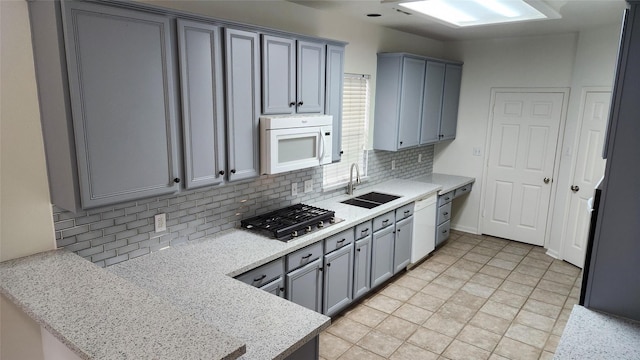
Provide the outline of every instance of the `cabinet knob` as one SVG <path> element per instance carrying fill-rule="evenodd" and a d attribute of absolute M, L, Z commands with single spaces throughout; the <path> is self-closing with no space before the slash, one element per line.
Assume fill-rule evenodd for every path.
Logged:
<path fill-rule="evenodd" d="M 340 151 L 339 154 L 342 155 L 344 154 L 344 151 Z"/>
<path fill-rule="evenodd" d="M 355 250 L 359 251 L 357 252 L 360 252 L 362 250 L 359 248 Z"/>
<path fill-rule="evenodd" d="M 298 104 L 298 106 L 302 106 L 303 105 L 303 101 L 299 101 Z"/>
<path fill-rule="evenodd" d="M 296 103 L 294 102 L 290 102 L 289 105 L 289 107 L 292 107 L 296 105 Z"/>
<path fill-rule="evenodd" d="M 229 171 L 232 173 L 230 174 L 234 174 L 237 172 L 235 171 L 237 170 L 233 169 Z"/>
<path fill-rule="evenodd" d="M 330 267 L 331 264 L 329 263 L 328 262 L 326 266 L 329 267 Z"/>
<path fill-rule="evenodd" d="M 402 142 L 401 140 L 399 144 L 402 145 L 403 144 L 403 140 Z"/>
<path fill-rule="evenodd" d="M 180 183 L 181 179 L 179 178 L 174 178 L 174 183 Z"/>
<path fill-rule="evenodd" d="M 220 170 L 219 173 L 219 175 L 224 175 L 225 173 L 225 171 L 224 170 Z"/>

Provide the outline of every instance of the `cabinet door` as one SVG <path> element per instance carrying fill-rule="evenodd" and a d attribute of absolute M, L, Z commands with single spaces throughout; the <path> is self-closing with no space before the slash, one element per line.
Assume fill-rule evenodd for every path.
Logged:
<path fill-rule="evenodd" d="M 344 63 L 345 49 L 343 46 L 327 45 L 326 76 L 325 114 L 333 115 L 332 146 L 332 162 L 340 162 L 342 153 L 341 147 L 342 127 L 343 82 L 344 80 Z"/>
<path fill-rule="evenodd" d="M 394 239 L 395 235 L 394 230 L 394 226 L 390 226 L 373 234 L 372 243 L 371 277 L 371 288 L 373 289 L 388 279 L 391 278 L 394 273 Z"/>
<path fill-rule="evenodd" d="M 298 56 L 297 61 L 297 113 L 324 113 L 325 75 L 325 44 L 303 41 L 297 41 L 297 52 Z"/>
<path fill-rule="evenodd" d="M 258 34 L 251 32 L 226 28 L 225 33 L 226 93 L 228 165 L 229 172 L 228 177 L 230 181 L 240 180 L 259 176 L 259 115 L 260 111 L 259 42 Z"/>
<path fill-rule="evenodd" d="M 420 126 L 422 115 L 426 60 L 409 57 L 403 57 L 403 63 L 401 93 L 400 98 L 401 104 L 399 118 L 398 143 L 398 149 L 405 148 L 418 145 L 420 140 Z"/>
<path fill-rule="evenodd" d="M 181 85 L 185 171 L 185 188 L 192 188 L 203 186 L 220 184 L 224 181 L 225 159 L 224 128 L 224 109 L 222 63 L 222 57 L 220 41 L 220 28 L 212 25 L 177 19 L 178 33 Z"/>
<path fill-rule="evenodd" d="M 176 115 L 170 21 L 168 17 L 88 3 L 65 2 L 63 16 L 71 105 L 82 207 L 88 208 L 175 192 L 179 187 L 176 139 Z"/>
<path fill-rule="evenodd" d="M 322 263 L 323 259 L 319 258 L 303 267 L 291 272 L 286 275 L 286 285 L 287 300 L 291 301 L 297 304 L 320 313 L 322 310 Z"/>
<path fill-rule="evenodd" d="M 296 108 L 295 78 L 296 68 L 296 51 L 295 40 L 267 35 L 262 35 L 262 104 L 263 114 L 290 114 L 294 112 Z"/>
<path fill-rule="evenodd" d="M 353 288 L 354 243 L 347 245 L 324 256 L 324 282 L 323 315 L 331 316 L 348 305 L 352 302 Z"/>
<path fill-rule="evenodd" d="M 259 288 L 262 290 L 268 292 L 276 296 L 283 297 L 284 299 L 284 280 L 282 277 L 278 277 L 278 278 Z"/>
<path fill-rule="evenodd" d="M 360 240 L 356 241 L 355 245 L 354 264 L 353 298 L 355 300 L 360 297 L 369 292 L 371 279 L 371 242 L 372 236 L 370 235 Z"/>
<path fill-rule="evenodd" d="M 457 126 L 458 110 L 460 92 L 462 69 L 462 65 L 446 64 L 442 112 L 442 117 L 440 131 L 440 140 L 450 140 L 455 139 Z"/>
<path fill-rule="evenodd" d="M 410 263 L 411 255 L 411 249 L 413 238 L 413 216 L 396 222 L 396 229 L 394 249 L 394 274 L 399 272 L 405 268 Z"/>
<path fill-rule="evenodd" d="M 442 111 L 442 104 L 445 73 L 445 64 L 439 62 L 427 61 L 426 66 L 426 72 L 425 87 L 420 144 L 429 144 L 439 141 L 440 136 L 440 126 Z"/>

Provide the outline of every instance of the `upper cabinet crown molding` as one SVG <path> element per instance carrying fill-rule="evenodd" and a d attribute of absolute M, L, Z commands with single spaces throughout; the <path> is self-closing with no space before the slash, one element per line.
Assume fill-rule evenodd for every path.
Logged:
<path fill-rule="evenodd" d="M 405 53 L 379 53 L 378 57 L 374 136 L 373 149 L 395 151 L 420 145 L 432 144 L 439 141 L 455 139 L 462 67 L 461 62 L 454 62 Z"/>

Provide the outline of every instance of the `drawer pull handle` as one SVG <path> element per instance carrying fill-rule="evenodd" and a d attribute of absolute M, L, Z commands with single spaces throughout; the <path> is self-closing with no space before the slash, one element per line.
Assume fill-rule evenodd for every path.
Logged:
<path fill-rule="evenodd" d="M 467 188 L 462 188 L 463 193 L 465 191 L 467 191 Z"/>
<path fill-rule="evenodd" d="M 443 230 L 442 233 L 445 234 L 447 233 L 447 230 Z"/>
<path fill-rule="evenodd" d="M 369 230 L 369 228 L 367 228 L 362 230 L 361 231 L 362 235 L 363 234 L 368 232 Z"/>
<path fill-rule="evenodd" d="M 389 220 L 390 219 L 385 219 L 387 220 L 383 220 L 382 223 L 383 224 L 385 225 L 388 224 Z"/>
<path fill-rule="evenodd" d="M 310 253 L 307 255 L 302 257 L 301 259 L 305 260 L 306 259 L 310 258 L 312 255 L 312 253 Z"/>
<path fill-rule="evenodd" d="M 264 279 L 264 277 L 265 279 L 267 275 L 265 274 L 263 274 L 263 275 L 257 278 L 254 278 L 254 282 L 258 282 Z"/>
<path fill-rule="evenodd" d="M 442 214 L 444 215 L 445 216 L 446 216 L 450 213 L 446 212 Z"/>
<path fill-rule="evenodd" d="M 410 213 L 410 210 L 405 210 L 404 213 L 406 215 Z"/>
<path fill-rule="evenodd" d="M 342 239 L 338 241 L 337 240 L 337 244 L 339 244 L 343 243 L 346 239 L 347 238 L 344 238 Z"/>

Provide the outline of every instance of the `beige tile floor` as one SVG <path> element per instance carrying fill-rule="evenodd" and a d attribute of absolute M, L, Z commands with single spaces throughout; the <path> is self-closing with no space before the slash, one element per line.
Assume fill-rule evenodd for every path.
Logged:
<path fill-rule="evenodd" d="M 581 281 L 581 270 L 576 267 L 548 256 L 543 248 L 492 237 L 453 232 L 451 238 L 429 258 L 418 266 L 397 277 L 391 282 L 332 320 L 332 325 L 320 335 L 320 357 L 327 360 L 404 359 L 418 360 L 527 359 L 551 359 L 574 304 L 578 303 Z"/>

